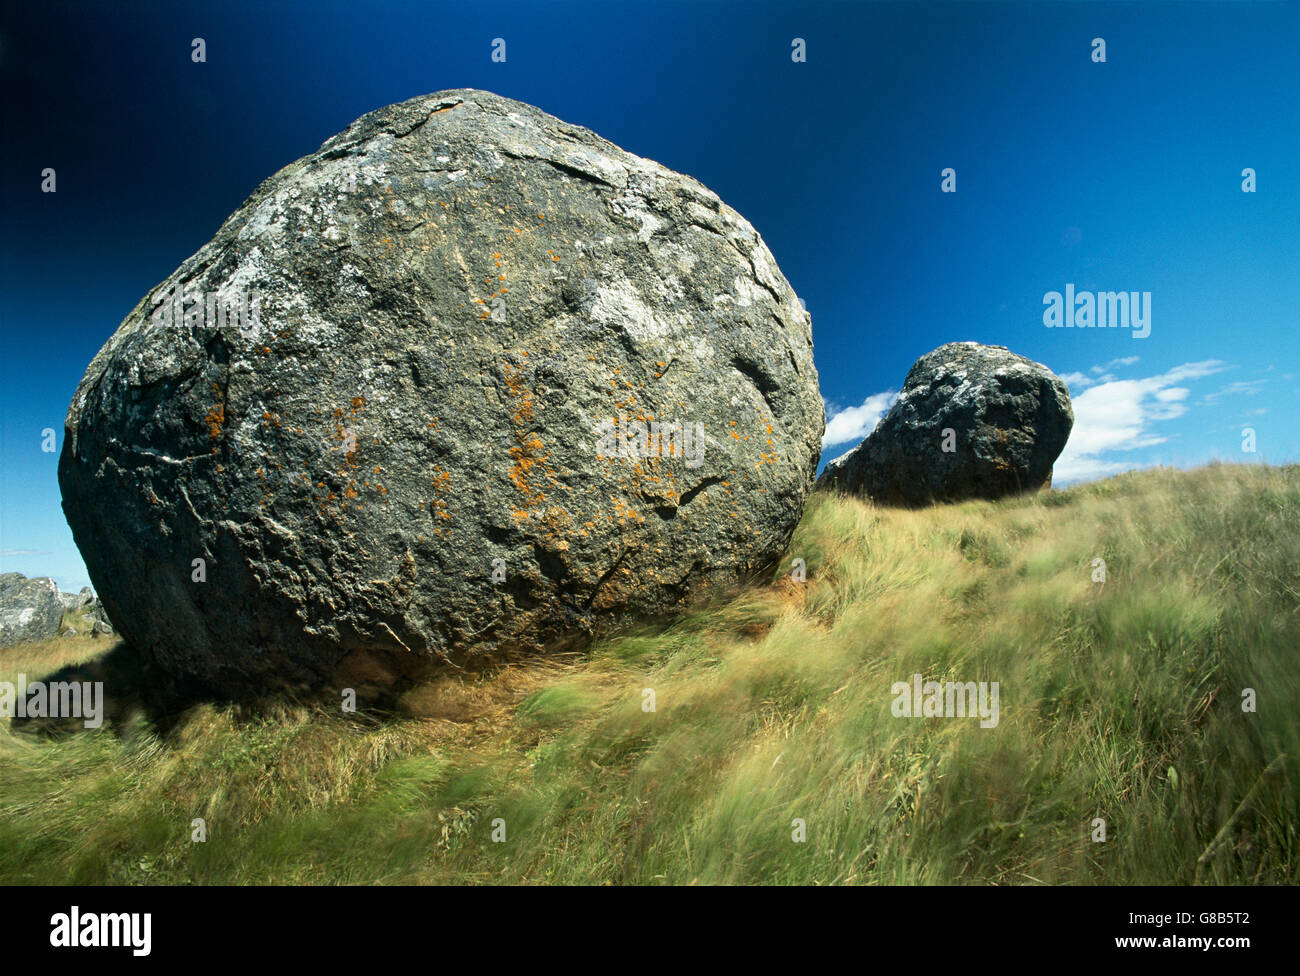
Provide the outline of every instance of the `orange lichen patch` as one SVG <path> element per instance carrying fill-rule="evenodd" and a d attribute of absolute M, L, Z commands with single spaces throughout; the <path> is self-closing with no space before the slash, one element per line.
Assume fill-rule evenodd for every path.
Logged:
<path fill-rule="evenodd" d="M 223 424 L 225 419 L 224 412 L 224 404 L 219 402 L 207 410 L 205 419 L 209 428 L 210 438 L 214 439 L 220 436 Z"/>
<path fill-rule="evenodd" d="M 451 478 L 450 472 L 443 471 L 435 464 L 434 469 L 435 475 L 431 483 L 435 496 L 428 509 L 438 518 L 445 521 L 451 519 L 451 515 L 447 510 L 447 504 L 442 496 L 449 489 Z M 446 537 L 445 529 L 435 527 L 432 531 L 435 536 Z M 421 504 L 421 508 L 425 507 Z"/>
<path fill-rule="evenodd" d="M 638 511 L 630 505 L 622 498 L 617 496 L 612 499 L 614 512 L 614 517 L 620 521 L 630 520 L 644 522 L 644 517 L 640 515 Z"/>
<path fill-rule="evenodd" d="M 508 477 L 525 500 L 524 510 L 544 505 L 547 495 L 535 487 L 533 479 L 540 475 L 558 488 L 558 482 L 547 462 L 549 455 L 544 450 L 545 444 L 531 427 L 535 418 L 533 394 L 526 385 L 521 371 L 506 362 L 505 367 L 505 385 L 514 404 L 511 414 L 511 422 L 514 429 L 516 444 L 508 450 L 511 461 Z"/>
<path fill-rule="evenodd" d="M 545 444 L 533 433 L 527 436 L 519 445 L 511 448 L 509 452 L 514 461 L 509 476 L 519 490 L 527 495 L 535 494 L 528 482 L 528 476 L 533 467 L 548 455 L 540 454 Z M 541 500 L 546 497 L 540 494 L 536 496 Z"/>

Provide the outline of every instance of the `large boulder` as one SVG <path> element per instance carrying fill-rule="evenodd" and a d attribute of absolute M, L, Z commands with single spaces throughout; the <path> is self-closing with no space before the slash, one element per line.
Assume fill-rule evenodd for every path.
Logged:
<path fill-rule="evenodd" d="M 64 610 L 57 584 L 50 578 L 28 578 L 18 573 L 0 574 L 0 647 L 54 638 L 57 634 Z"/>
<path fill-rule="evenodd" d="M 348 682 L 364 692 L 388 690 L 435 665 L 469 666 L 569 644 L 628 614 L 657 615 L 716 585 L 731 583 L 777 559 L 793 531 L 814 476 L 824 419 L 811 347 L 810 320 L 755 229 L 704 186 L 530 106 L 480 91 L 456 89 L 376 110 L 266 181 L 200 250 L 134 308 L 89 366 L 69 409 L 59 475 L 65 512 L 98 594 L 119 634 L 173 673 L 226 689 L 270 682 Z"/>
<path fill-rule="evenodd" d="M 817 485 L 866 496 L 886 504 L 912 506 L 974 498 L 993 499 L 1050 485 L 1052 466 L 1066 444 L 1074 420 L 1067 385 L 1046 367 L 1009 351 L 1006 347 L 955 341 L 922 356 L 911 368 L 899 397 L 871 434 L 855 449 L 828 464 Z"/>

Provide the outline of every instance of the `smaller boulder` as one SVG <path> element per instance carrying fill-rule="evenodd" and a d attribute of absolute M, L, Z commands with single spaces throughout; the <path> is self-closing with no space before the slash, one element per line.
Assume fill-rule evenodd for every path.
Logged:
<path fill-rule="evenodd" d="M 896 403 L 861 445 L 827 465 L 817 486 L 866 495 L 883 504 L 914 506 L 976 498 L 993 499 L 1050 486 L 1052 466 L 1067 442 L 1074 419 L 1067 385 L 1049 369 L 1002 347 L 969 342 L 949 343 L 921 357 L 911 368 Z"/>
<path fill-rule="evenodd" d="M 83 587 L 75 596 L 75 608 L 84 612 L 86 608 L 99 603 L 93 590 L 89 587 Z"/>
<path fill-rule="evenodd" d="M 44 640 L 57 636 L 64 609 L 57 586 L 51 578 L 29 579 L 18 573 L 0 574 L 0 648 L 28 642 Z"/>
<path fill-rule="evenodd" d="M 59 598 L 65 610 L 76 612 L 82 612 L 95 601 L 94 592 L 88 587 L 84 587 L 77 593 L 60 593 Z"/>

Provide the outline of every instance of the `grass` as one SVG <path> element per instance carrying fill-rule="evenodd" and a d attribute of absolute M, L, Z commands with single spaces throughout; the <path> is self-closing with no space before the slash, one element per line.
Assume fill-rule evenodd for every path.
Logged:
<path fill-rule="evenodd" d="M 903 512 L 834 496 L 813 496 L 778 575 L 659 627 L 634 627 L 576 656 L 535 661 L 472 682 L 451 679 L 410 692 L 401 715 L 343 715 L 333 700 L 247 711 L 197 704 L 164 731 L 136 712 L 97 730 L 44 739 L 14 725 L 0 730 L 0 883 L 159 884 L 665 883 L 1296 884 L 1300 725 L 1300 467 L 1213 466 L 1189 472 L 1149 470 L 1061 492 Z M 1000 682 L 1000 724 L 987 730 L 970 718 L 896 719 L 889 687 L 917 673 L 936 680 Z M 74 638 L 0 651 L 0 681 L 91 659 L 106 643 Z M 807 582 L 790 579 L 793 558 L 806 560 Z M 191 842 L 194 818 L 206 820 L 207 842 Z M 1093 842 L 1093 818 L 1105 819 L 1107 840 Z M 1255 689 L 1257 711 L 1242 711 L 1244 688 Z M 1106 582 L 1093 582 L 1096 558 L 1106 560 Z M 807 840 L 791 840 L 799 819 Z"/>

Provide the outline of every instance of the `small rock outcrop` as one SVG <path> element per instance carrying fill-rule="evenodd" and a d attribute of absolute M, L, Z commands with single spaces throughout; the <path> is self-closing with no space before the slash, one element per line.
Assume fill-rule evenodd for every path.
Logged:
<path fill-rule="evenodd" d="M 77 593 L 60 593 L 60 599 L 65 610 L 77 612 L 84 612 L 97 604 L 93 591 L 88 587 L 84 587 Z"/>
<path fill-rule="evenodd" d="M 64 610 L 57 584 L 50 578 L 28 578 L 18 573 L 0 574 L 0 647 L 35 641 L 46 640 L 57 636 Z"/>
<path fill-rule="evenodd" d="M 813 479 L 825 420 L 812 355 L 810 320 L 755 229 L 704 186 L 528 105 L 479 91 L 456 89 L 376 110 L 266 181 L 194 256 L 142 299 L 91 363 L 70 405 L 59 472 L 65 512 L 98 594 L 117 632 L 172 674 L 220 687 L 325 682 L 383 691 L 434 665 L 458 668 L 569 644 L 626 615 L 656 615 L 771 563 L 790 539 Z"/>
<path fill-rule="evenodd" d="M 1067 385 L 1046 367 L 998 346 L 956 341 L 922 356 L 911 368 L 896 403 L 861 445 L 827 465 L 817 486 L 866 495 L 883 504 L 914 506 L 974 498 L 993 499 L 1050 486 L 1052 466 L 1067 442 L 1074 419 Z"/>

